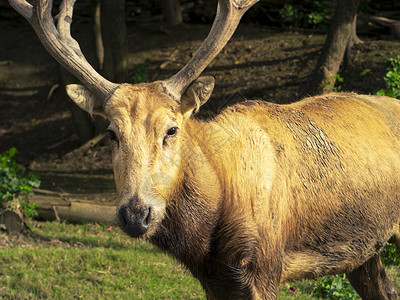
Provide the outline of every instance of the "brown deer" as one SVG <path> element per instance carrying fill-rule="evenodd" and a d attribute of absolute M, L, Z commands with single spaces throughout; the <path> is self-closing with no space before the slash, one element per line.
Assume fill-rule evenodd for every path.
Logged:
<path fill-rule="evenodd" d="M 209 35 L 189 63 L 175 75 L 166 80 L 133 85 L 112 83 L 101 77 L 87 62 L 70 33 L 74 0 L 63 0 L 55 24 L 51 13 L 52 1 L 33 1 L 33 5 L 21 0 L 10 0 L 11 4 L 30 22 L 48 51 L 86 86 L 72 85 L 67 87 L 68 95 L 87 112 L 102 114 L 110 120 L 109 134 L 113 144 L 113 163 L 119 202 L 116 217 L 121 228 L 132 237 L 143 237 L 180 260 L 202 284 L 208 299 L 276 299 L 280 285 L 283 281 L 346 273 L 351 283 L 363 299 L 395 299 L 397 295 L 380 262 L 379 253 L 388 240 L 400 246 L 399 232 L 400 212 L 400 105 L 397 100 L 386 97 L 366 96 L 348 93 L 336 93 L 310 98 L 288 105 L 279 105 L 258 101 L 249 101 L 227 108 L 212 120 L 200 121 L 192 117 L 192 113 L 208 100 L 215 84 L 212 77 L 197 77 L 229 40 L 245 11 L 258 0 L 220 0 L 215 21 Z"/>

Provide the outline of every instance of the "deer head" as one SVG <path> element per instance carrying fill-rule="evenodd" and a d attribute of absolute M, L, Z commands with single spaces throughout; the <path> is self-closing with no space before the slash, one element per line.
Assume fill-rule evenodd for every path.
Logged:
<path fill-rule="evenodd" d="M 63 0 L 59 9 L 59 14 L 52 18 L 52 0 L 34 0 L 32 5 L 23 0 L 9 0 L 11 5 L 30 22 L 44 46 L 57 61 L 81 81 L 83 85 L 67 85 L 67 93 L 81 108 L 90 113 L 101 114 L 110 120 L 110 125 L 108 130 L 113 146 L 113 163 L 116 185 L 119 198 L 119 205 L 117 211 L 117 219 L 122 229 L 132 236 L 136 237 L 154 232 L 162 219 L 169 200 L 177 184 L 180 180 L 181 152 L 182 140 L 186 138 L 184 130 L 186 122 L 195 110 L 207 101 L 211 94 L 214 86 L 214 79 L 210 77 L 198 77 L 215 56 L 220 52 L 234 32 L 242 16 L 257 0 L 219 0 L 216 17 L 210 33 L 192 58 L 177 74 L 166 80 L 134 85 L 113 83 L 105 79 L 92 68 L 83 55 L 77 42 L 70 35 L 74 0 Z"/>

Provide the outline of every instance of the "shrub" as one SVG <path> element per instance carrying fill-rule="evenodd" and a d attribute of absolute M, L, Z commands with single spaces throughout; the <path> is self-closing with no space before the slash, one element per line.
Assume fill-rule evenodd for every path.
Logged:
<path fill-rule="evenodd" d="M 391 63 L 392 67 L 387 69 L 388 71 L 384 78 L 387 88 L 386 90 L 382 89 L 377 92 L 378 95 L 382 95 L 400 99 L 400 55 L 398 55 L 398 56 L 394 58 L 390 58 L 389 61 Z"/>
<path fill-rule="evenodd" d="M 332 276 L 326 276 L 319 279 L 314 283 L 315 288 L 314 291 L 314 295 L 321 297 L 325 299 L 332 299 L 351 300 L 359 298 L 357 294 L 349 282 L 344 274 L 340 275 Z"/>
<path fill-rule="evenodd" d="M 295 26 L 299 25 L 308 28 L 316 28 L 321 26 L 325 24 L 330 12 L 329 6 L 326 5 L 323 1 L 319 0 L 313 0 L 308 3 L 308 5 L 297 6 L 301 9 L 298 9 L 292 5 L 286 3 L 279 11 L 280 21 L 285 24 Z"/>
<path fill-rule="evenodd" d="M 394 244 L 387 243 L 385 247 L 380 256 L 381 256 L 382 263 L 386 266 L 396 266 L 400 265 L 400 258 L 397 249 Z"/>
<path fill-rule="evenodd" d="M 295 22 L 298 18 L 299 16 L 299 11 L 291 5 L 290 4 L 286 4 L 280 9 L 279 14 L 280 18 L 283 23 L 287 24 L 291 24 Z"/>
<path fill-rule="evenodd" d="M 131 83 L 135 84 L 145 82 L 149 82 L 149 77 L 148 70 L 150 66 L 151 62 L 149 60 L 145 60 L 145 62 L 137 65 L 135 73 L 131 76 L 130 81 Z"/>
<path fill-rule="evenodd" d="M 336 91 L 336 92 L 340 90 L 341 89 L 341 85 L 340 85 L 343 81 L 344 79 L 339 73 L 335 75 L 335 76 L 331 74 L 330 77 L 330 81 L 324 82 L 322 83 L 325 85 L 324 89 L 325 91 L 328 90 L 331 85 L 334 84 L 333 88 L 332 86 L 332 91 Z"/>
<path fill-rule="evenodd" d="M 18 150 L 14 147 L 0 155 L 0 207 L 7 208 L 11 208 L 11 204 L 13 200 L 17 200 L 22 210 L 27 216 L 31 217 L 36 215 L 35 206 L 34 204 L 29 204 L 29 198 L 33 193 L 33 188 L 37 188 L 40 186 L 40 182 L 38 174 L 30 173 L 25 173 L 25 170 L 13 160 L 13 158 Z"/>

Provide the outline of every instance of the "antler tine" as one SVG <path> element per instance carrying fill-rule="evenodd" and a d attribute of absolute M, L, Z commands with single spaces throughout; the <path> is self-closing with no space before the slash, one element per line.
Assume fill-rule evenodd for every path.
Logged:
<path fill-rule="evenodd" d="M 195 54 L 187 64 L 176 74 L 163 82 L 164 87 L 169 94 L 179 102 L 181 97 L 188 87 L 201 73 L 207 66 L 218 54 L 230 39 L 237 27 L 244 13 L 260 0 L 219 0 L 215 19 L 209 34 Z"/>
<path fill-rule="evenodd" d="M 80 47 L 76 40 L 72 38 L 71 33 L 71 28 L 73 12 L 73 7 L 75 3 L 76 0 L 63 0 L 61 4 L 60 5 L 60 10 L 58 15 L 57 16 L 57 28 L 60 35 L 62 39 L 63 39 L 70 44 L 72 48 L 75 48 L 75 53 L 76 51 L 77 55 L 82 55 L 82 53 L 80 49 Z"/>
<path fill-rule="evenodd" d="M 33 10 L 33 6 L 24 0 L 12 0 L 14 1 L 9 1 L 10 5 L 17 11 L 25 18 L 29 21 L 32 17 Z"/>
<path fill-rule="evenodd" d="M 105 102 L 111 96 L 113 92 L 118 86 L 118 84 L 110 82 L 100 75 L 86 60 L 76 40 L 71 37 L 70 30 L 72 19 L 73 7 L 76 0 L 63 0 L 60 6 L 60 12 L 57 19 L 57 29 L 51 13 L 52 7 L 52 0 L 34 0 L 32 5 L 24 0 L 9 0 L 10 5 L 26 18 L 36 32 L 43 45 L 52 56 L 64 67 L 75 76 L 89 89 L 98 97 Z"/>

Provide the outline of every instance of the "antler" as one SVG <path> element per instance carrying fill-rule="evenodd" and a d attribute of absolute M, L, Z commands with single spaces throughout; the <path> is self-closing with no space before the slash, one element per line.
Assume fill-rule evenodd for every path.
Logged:
<path fill-rule="evenodd" d="M 25 17 L 34 29 L 42 43 L 50 54 L 64 67 L 75 76 L 100 99 L 105 102 L 111 95 L 118 85 L 107 80 L 103 77 L 88 63 L 81 50 L 76 40 L 71 37 L 70 28 L 72 21 L 73 7 L 76 0 L 63 0 L 59 8 L 59 13 L 53 20 L 51 12 L 52 8 L 52 0 L 34 0 L 32 5 L 24 0 L 9 0 L 10 5 L 20 13 L 24 17 Z M 56 27 L 54 19 L 57 21 L 57 29 Z"/>
<path fill-rule="evenodd" d="M 209 34 L 190 61 L 175 75 L 163 82 L 166 91 L 179 102 L 181 97 L 188 87 L 217 55 L 230 39 L 237 27 L 244 13 L 260 0 L 219 0 L 218 3 L 217 13 L 213 25 Z"/>

